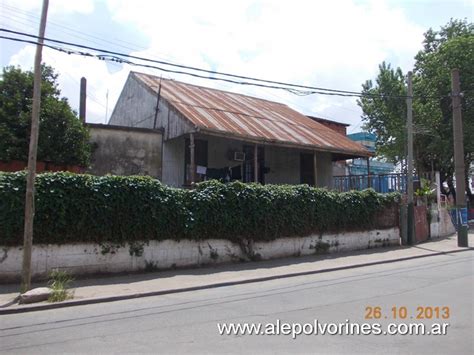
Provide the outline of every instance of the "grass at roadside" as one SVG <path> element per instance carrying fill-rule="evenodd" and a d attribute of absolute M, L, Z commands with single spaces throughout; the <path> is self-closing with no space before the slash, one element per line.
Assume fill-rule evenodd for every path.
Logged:
<path fill-rule="evenodd" d="M 48 284 L 52 291 L 48 299 L 49 302 L 60 302 L 69 299 L 73 298 L 73 294 L 69 288 L 73 280 L 70 274 L 65 271 L 60 270 L 56 269 L 50 272 Z"/>

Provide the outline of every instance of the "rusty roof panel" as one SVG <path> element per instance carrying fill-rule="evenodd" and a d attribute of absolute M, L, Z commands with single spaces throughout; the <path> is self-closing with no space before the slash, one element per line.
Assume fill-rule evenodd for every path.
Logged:
<path fill-rule="evenodd" d="M 249 138 L 263 141 L 293 145 L 301 147 L 360 156 L 368 156 L 372 154 L 360 144 L 353 141 L 341 134 L 315 121 L 283 104 L 240 94 L 194 85 L 167 79 L 163 79 L 147 74 L 133 72 L 132 74 L 157 94 L 161 79 L 161 96 L 194 125 L 201 130 L 230 135 L 242 139 Z"/>

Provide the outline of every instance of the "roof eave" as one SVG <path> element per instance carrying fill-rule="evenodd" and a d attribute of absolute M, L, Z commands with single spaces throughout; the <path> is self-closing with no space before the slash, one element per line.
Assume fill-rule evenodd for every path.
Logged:
<path fill-rule="evenodd" d="M 370 157 L 375 155 L 368 150 L 362 151 L 344 150 L 328 148 L 309 144 L 299 144 L 295 143 L 276 140 L 271 140 L 260 137 L 251 136 L 237 135 L 223 131 L 219 131 L 213 130 L 206 128 L 196 127 L 196 133 L 200 133 L 215 136 L 234 139 L 256 144 L 260 144 L 267 145 L 290 148 L 294 148 L 306 150 L 311 150 L 321 152 L 325 152 L 343 156 L 347 156 L 347 159 L 350 159 L 364 157 Z M 336 160 L 342 160 L 341 158 Z"/>

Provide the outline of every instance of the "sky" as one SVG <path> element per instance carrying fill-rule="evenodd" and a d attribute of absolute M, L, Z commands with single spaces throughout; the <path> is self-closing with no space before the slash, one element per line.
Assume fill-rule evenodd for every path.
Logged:
<path fill-rule="evenodd" d="M 360 91 L 362 83 L 377 76 L 379 64 L 384 61 L 407 72 L 413 68 L 415 55 L 422 47 L 423 35 L 429 28 L 438 29 L 452 18 L 474 20 L 474 0 L 281 0 L 198 1 L 186 0 L 50 0 L 46 37 L 128 54 L 212 70 L 265 79 L 341 90 Z M 80 77 L 87 77 L 87 122 L 106 123 L 110 116 L 128 75 L 131 70 L 249 95 L 283 103 L 304 114 L 316 116 L 349 124 L 348 134 L 361 130 L 361 111 L 354 98 L 319 95 L 299 96 L 285 91 L 223 83 L 149 69 L 63 53 L 45 47 L 42 60 L 56 69 L 62 96 L 67 97 L 73 109 L 78 110 Z M 37 35 L 42 4 L 42 0 L 0 0 L 0 27 Z M 32 70 L 36 46 L 0 39 L 0 59 L 2 68 L 8 65 L 20 66 L 23 70 Z"/>

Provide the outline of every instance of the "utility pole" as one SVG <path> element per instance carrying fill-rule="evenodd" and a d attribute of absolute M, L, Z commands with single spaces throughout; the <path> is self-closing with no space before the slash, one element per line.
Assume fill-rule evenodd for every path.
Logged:
<path fill-rule="evenodd" d="M 408 88 L 407 95 L 407 150 L 408 154 L 407 163 L 407 244 L 411 245 L 415 244 L 414 222 L 413 181 L 413 118 L 412 109 L 413 99 L 412 76 L 412 72 L 410 71 L 408 72 L 407 83 Z"/>
<path fill-rule="evenodd" d="M 87 89 L 87 81 L 85 77 L 82 77 L 80 83 L 80 98 L 79 113 L 79 117 L 82 123 L 85 124 L 86 122 L 86 109 Z"/>
<path fill-rule="evenodd" d="M 465 169 L 464 160 L 463 137 L 463 131 L 461 111 L 461 96 L 459 70 L 454 68 L 451 72 L 452 86 L 452 99 L 453 121 L 454 158 L 455 166 L 456 190 L 456 210 L 458 218 L 458 226 L 457 230 L 458 242 L 458 247 L 468 247 L 467 228 L 467 212 L 465 192 Z"/>
<path fill-rule="evenodd" d="M 40 104 L 41 96 L 41 72 L 42 50 L 44 39 L 49 0 L 43 0 L 43 4 L 39 31 L 39 35 L 35 58 L 34 71 L 34 83 L 32 112 L 30 141 L 29 146 L 28 165 L 27 182 L 25 204 L 24 239 L 22 271 L 22 280 L 21 291 L 24 292 L 29 290 L 31 286 L 31 263 L 32 251 L 33 225 L 35 209 L 34 202 L 34 189 L 36 170 L 37 148 L 38 143 Z"/>

